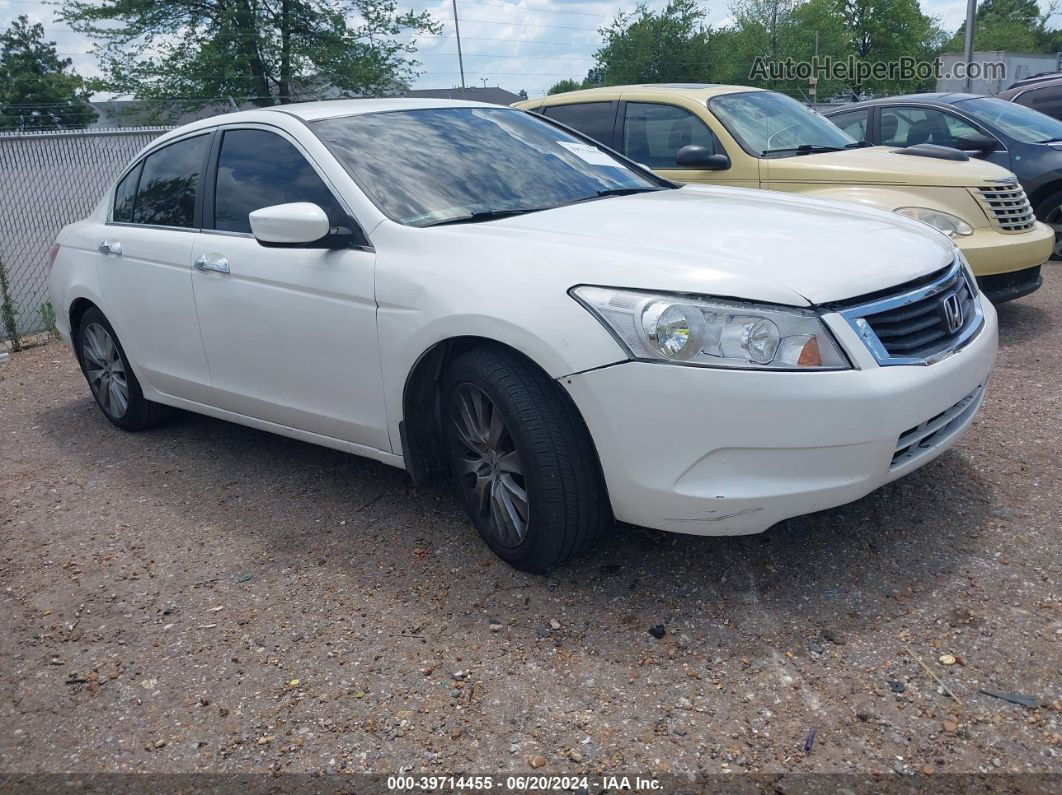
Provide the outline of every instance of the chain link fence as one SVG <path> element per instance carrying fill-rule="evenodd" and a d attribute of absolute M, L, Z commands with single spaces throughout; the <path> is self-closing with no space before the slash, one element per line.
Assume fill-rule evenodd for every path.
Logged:
<path fill-rule="evenodd" d="M 48 295 L 46 254 L 57 233 L 63 226 L 86 216 L 95 206 L 120 171 L 139 150 L 171 127 L 145 127 L 90 131 L 74 131 L 58 133 L 0 133 L 0 278 L 0 288 L 7 284 L 0 297 L 0 343 L 5 347 L 17 347 L 22 338 L 51 332 L 54 328 L 54 311 Z"/>

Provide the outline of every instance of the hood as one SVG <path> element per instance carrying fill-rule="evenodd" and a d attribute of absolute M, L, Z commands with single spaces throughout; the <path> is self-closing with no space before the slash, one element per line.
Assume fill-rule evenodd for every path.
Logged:
<path fill-rule="evenodd" d="M 764 182 L 895 184 L 909 186 L 975 187 L 1017 180 L 1012 173 L 998 165 L 974 159 L 963 162 L 901 154 L 898 147 L 872 147 L 842 151 L 766 159 L 760 162 L 765 168 Z"/>
<path fill-rule="evenodd" d="M 568 286 L 586 283 L 647 290 L 685 292 L 793 305 L 817 304 L 838 301 L 897 286 L 945 267 L 955 258 L 955 246 L 943 235 L 921 223 L 859 205 L 760 190 L 686 185 L 678 189 L 597 200 L 485 223 L 440 227 L 430 232 L 466 238 L 463 255 L 497 260 L 500 251 L 511 264 L 521 260 L 543 279 L 565 280 Z"/>

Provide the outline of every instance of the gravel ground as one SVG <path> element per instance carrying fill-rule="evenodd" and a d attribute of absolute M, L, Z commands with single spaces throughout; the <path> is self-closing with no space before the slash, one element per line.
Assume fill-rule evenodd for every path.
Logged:
<path fill-rule="evenodd" d="M 1041 292 L 1000 309 L 1002 350 L 986 401 L 973 428 L 955 449 L 911 476 L 849 506 L 783 523 L 761 536 L 733 539 L 683 537 L 625 527 L 586 557 L 543 578 L 516 572 L 490 556 L 446 490 L 414 490 L 402 471 L 208 418 L 185 415 L 149 432 L 128 435 L 111 427 L 96 410 L 68 349 L 56 343 L 15 355 L 0 367 L 0 771 L 346 771 L 459 773 L 694 772 L 1059 772 L 1062 753 L 1062 616 L 1060 610 L 1062 267 L 1051 266 Z M 1039 705 L 1029 708 L 980 692 L 1023 693 Z"/>

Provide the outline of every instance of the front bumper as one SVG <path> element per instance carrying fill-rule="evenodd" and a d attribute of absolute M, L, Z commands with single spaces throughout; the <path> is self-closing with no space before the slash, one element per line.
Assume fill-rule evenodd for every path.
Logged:
<path fill-rule="evenodd" d="M 997 349 L 996 313 L 990 304 L 984 301 L 985 327 L 964 349 L 933 365 L 880 367 L 856 356 L 858 370 L 810 373 L 738 371 L 641 362 L 624 363 L 558 379 L 580 409 L 596 445 L 615 516 L 622 521 L 663 530 L 703 535 L 734 535 L 761 532 L 781 520 L 851 502 L 927 463 L 954 443 L 975 416 Z"/>
<path fill-rule="evenodd" d="M 991 227 L 975 229 L 973 235 L 952 238 L 972 268 L 976 276 L 981 277 L 1021 270 L 1042 264 L 1048 260 L 1053 252 L 1055 237 L 1053 229 L 1037 221 L 1032 230 L 1013 234 L 1004 234 Z"/>
<path fill-rule="evenodd" d="M 993 304 L 997 304 L 1023 297 L 1034 292 L 1042 286 L 1043 280 L 1041 273 L 1041 266 L 1037 265 L 1023 270 L 985 276 L 977 278 L 979 287 L 984 295 L 988 297 Z"/>

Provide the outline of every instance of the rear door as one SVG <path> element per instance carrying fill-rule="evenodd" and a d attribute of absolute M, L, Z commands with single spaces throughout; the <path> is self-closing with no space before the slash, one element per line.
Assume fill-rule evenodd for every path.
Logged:
<path fill-rule="evenodd" d="M 107 305 L 107 313 L 140 379 L 161 392 L 192 401 L 209 403 L 211 398 L 210 376 L 198 327 L 191 281 L 192 252 L 198 235 L 201 206 L 200 188 L 213 133 L 208 131 L 183 138 L 151 152 L 121 179 L 115 193 L 110 219 L 100 230 L 97 276 Z"/>
<path fill-rule="evenodd" d="M 321 172 L 291 135 L 267 125 L 239 125 L 219 131 L 204 210 L 204 228 L 192 256 L 199 264 L 193 274 L 195 299 L 217 403 L 223 409 L 331 438 L 389 450 L 382 398 L 382 383 L 377 340 L 374 282 L 375 253 L 369 248 L 338 250 L 264 247 L 252 236 L 248 215 L 257 208 L 293 202 L 313 202 L 326 211 L 333 226 L 347 225 L 349 213 Z"/>

